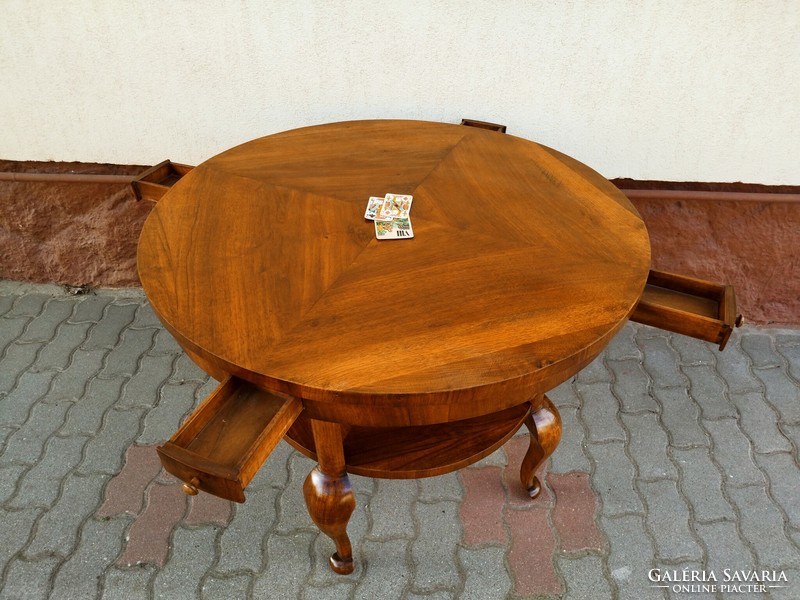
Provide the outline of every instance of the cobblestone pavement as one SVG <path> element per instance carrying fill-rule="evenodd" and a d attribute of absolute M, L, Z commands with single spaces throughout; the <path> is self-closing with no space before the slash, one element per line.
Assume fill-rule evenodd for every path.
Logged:
<path fill-rule="evenodd" d="M 183 418 L 216 384 L 186 358 L 136 290 L 72 297 L 55 288 L 0 283 L 0 599 L 362 598 L 369 599 L 519 598 L 624 599 L 671 598 L 800 598 L 800 331 L 747 327 L 737 331 L 723 354 L 708 344 L 646 327 L 628 324 L 597 361 L 549 394 L 564 418 L 564 438 L 543 473 L 544 491 L 536 501 L 527 501 L 516 476 L 528 440 L 521 434 L 488 458 L 458 473 L 414 482 L 351 477 L 358 504 L 349 526 L 357 567 L 351 576 L 336 576 L 326 566 L 333 544 L 314 527 L 304 508 L 301 486 L 313 463 L 281 442 L 247 490 L 247 503 L 233 504 L 203 494 L 189 499 L 160 467 L 153 448 L 172 434 Z M 717 580 L 674 582 L 675 576 L 691 577 Z M 665 581 L 651 581 L 654 568 Z"/>

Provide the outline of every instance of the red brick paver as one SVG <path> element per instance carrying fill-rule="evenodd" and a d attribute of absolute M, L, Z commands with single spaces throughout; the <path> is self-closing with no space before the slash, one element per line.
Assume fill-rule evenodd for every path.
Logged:
<path fill-rule="evenodd" d="M 555 500 L 552 517 L 554 527 L 558 531 L 561 543 L 561 551 L 568 552 L 591 549 L 603 549 L 606 545 L 605 538 L 598 529 L 595 522 L 597 506 L 597 499 L 589 483 L 589 474 L 584 472 L 572 472 L 564 474 L 548 473 L 548 481 L 555 493 Z"/>
<path fill-rule="evenodd" d="M 508 565 L 515 582 L 515 594 L 520 596 L 543 595 L 559 595 L 563 593 L 560 577 L 555 568 L 555 553 L 605 549 L 608 544 L 596 525 L 597 498 L 590 485 L 588 472 L 573 472 L 562 474 L 548 473 L 545 465 L 537 472 L 543 488 L 540 494 L 534 501 L 529 498 L 519 479 L 519 468 L 529 444 L 528 436 L 518 436 L 509 441 L 504 448 L 508 458 L 506 467 L 474 467 L 460 471 L 465 493 L 459 513 L 463 522 L 463 542 L 468 545 L 497 544 L 508 546 Z"/>
<path fill-rule="evenodd" d="M 127 449 L 125 463 L 121 472 L 109 482 L 106 488 L 104 502 L 96 514 L 101 517 L 110 517 L 126 513 L 134 516 L 135 520 L 129 529 L 124 549 L 117 562 L 124 567 L 147 562 L 162 567 L 168 558 L 170 538 L 175 527 L 181 523 L 191 526 L 210 524 L 223 526 L 230 522 L 232 515 L 231 502 L 205 493 L 189 498 L 182 490 L 182 484 L 162 469 L 154 446 L 132 446 Z"/>

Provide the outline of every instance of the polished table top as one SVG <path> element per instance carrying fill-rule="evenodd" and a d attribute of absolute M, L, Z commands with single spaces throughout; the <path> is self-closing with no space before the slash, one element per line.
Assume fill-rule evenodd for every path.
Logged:
<path fill-rule="evenodd" d="M 355 121 L 308 127 L 261 138 L 227 151 L 199 165 L 174 186 L 156 206 L 143 227 L 138 254 L 140 280 L 157 314 L 183 347 L 212 367 L 272 390 L 302 397 L 308 416 L 368 425 L 437 423 L 492 413 L 520 403 L 559 384 L 591 361 L 624 324 L 636 306 L 646 282 L 650 261 L 649 237 L 640 216 L 620 191 L 591 169 L 552 149 L 509 135 L 471 127 L 416 121 Z M 367 199 L 389 193 L 412 194 L 413 239 L 377 241 L 372 222 L 363 219 Z"/>

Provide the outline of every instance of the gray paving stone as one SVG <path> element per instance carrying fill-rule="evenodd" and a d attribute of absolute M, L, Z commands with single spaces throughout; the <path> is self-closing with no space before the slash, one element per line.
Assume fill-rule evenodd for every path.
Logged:
<path fill-rule="evenodd" d="M 608 569 L 615 584 L 620 600 L 631 600 L 660 599 L 664 596 L 660 591 L 649 587 L 650 583 L 647 578 L 648 571 L 653 568 L 655 556 L 653 544 L 645 530 L 643 518 L 639 516 L 622 516 L 615 518 L 601 517 L 600 524 L 609 541 Z"/>
<path fill-rule="evenodd" d="M 170 557 L 164 567 L 155 575 L 153 583 L 153 597 L 158 599 L 171 600 L 187 599 L 194 600 L 200 596 L 200 586 L 203 576 L 213 562 L 215 539 L 217 532 L 215 527 L 203 527 L 195 529 L 189 529 L 178 527 L 173 532 Z"/>
<path fill-rule="evenodd" d="M 27 293 L 18 296 L 10 310 L 8 311 L 7 316 L 36 316 L 42 311 L 46 302 L 52 297 L 47 294 Z"/>
<path fill-rule="evenodd" d="M 648 480 L 668 478 L 677 479 L 678 473 L 676 467 L 670 459 L 668 453 L 669 442 L 666 433 L 659 423 L 657 415 L 649 413 L 640 413 L 638 414 L 622 414 L 621 418 L 624 425 L 629 434 L 628 451 L 638 469 L 638 475 L 640 479 Z"/>
<path fill-rule="evenodd" d="M 195 395 L 196 383 L 188 383 L 182 385 L 170 384 L 162 386 L 160 394 L 161 398 L 156 406 L 147 412 L 144 418 L 144 425 L 141 433 L 135 441 L 139 444 L 159 444 L 169 439 L 177 430 L 194 407 L 196 399 Z"/>
<path fill-rule="evenodd" d="M 118 406 L 152 408 L 158 402 L 161 388 L 172 372 L 172 362 L 166 358 L 143 355 L 141 359 L 139 368 L 136 372 L 125 384 Z"/>
<path fill-rule="evenodd" d="M 288 463 L 292 455 L 299 454 L 286 441 L 282 440 L 272 451 L 264 464 L 253 479 L 247 489 L 263 486 L 270 486 L 274 488 L 283 489 L 288 483 L 289 476 Z"/>
<path fill-rule="evenodd" d="M 84 340 L 90 324 L 80 323 L 75 324 L 66 322 L 61 325 L 54 339 L 47 343 L 39 354 L 32 368 L 37 371 L 54 370 L 63 370 L 69 365 L 73 355 Z"/>
<path fill-rule="evenodd" d="M 777 344 L 777 350 L 787 363 L 789 374 L 793 377 L 795 381 L 800 381 L 800 335 L 795 334 L 789 338 L 784 338 L 785 342 Z"/>
<path fill-rule="evenodd" d="M 173 372 L 170 378 L 171 382 L 177 383 L 193 381 L 205 382 L 209 376 L 204 372 L 184 353 L 178 356 L 173 364 Z"/>
<path fill-rule="evenodd" d="M 797 600 L 798 594 L 798 589 L 800 589 L 800 569 L 787 569 L 783 571 L 786 578 L 786 582 L 776 582 L 768 585 L 770 589 L 769 590 L 772 600 Z"/>
<path fill-rule="evenodd" d="M 104 378 L 111 378 L 122 375 L 132 376 L 139 369 L 139 360 L 152 346 L 155 329 L 134 329 L 128 328 L 122 334 L 121 342 L 108 355 L 104 366 L 99 375 Z"/>
<path fill-rule="evenodd" d="M 425 523 L 425 527 L 420 528 L 417 538 L 413 541 L 411 551 L 415 575 L 413 587 L 415 592 L 434 591 L 438 588 L 450 588 L 459 584 L 460 578 L 455 553 L 462 536 L 462 527 L 458 515 L 458 504 L 451 502 L 439 502 L 431 504 L 417 503 L 415 507 L 416 517 L 420 523 Z"/>
<path fill-rule="evenodd" d="M 707 560 L 705 570 L 713 571 L 720 584 L 724 580 L 724 569 L 752 569 L 756 564 L 752 553 L 745 545 L 739 535 L 736 524 L 732 522 L 719 522 L 715 523 L 696 523 L 693 528 L 707 548 Z"/>
<path fill-rule="evenodd" d="M 50 578 L 59 564 L 59 559 L 54 557 L 45 557 L 38 560 L 30 561 L 22 560 L 18 558 L 11 561 L 5 574 L 3 585 L 0 589 L 0 599 L 17 600 L 43 600 L 49 598 L 56 598 L 50 592 Z"/>
<path fill-rule="evenodd" d="M 587 440 L 594 442 L 601 442 L 613 440 L 625 441 L 626 435 L 617 418 L 619 407 L 617 400 L 612 394 L 608 383 L 594 383 L 590 384 L 581 384 L 577 386 L 578 392 L 582 399 L 581 418 L 588 431 Z"/>
<path fill-rule="evenodd" d="M 583 426 L 578 416 L 578 409 L 571 407 L 567 407 L 559 410 L 562 420 L 562 436 L 561 441 L 551 457 L 550 470 L 559 473 L 565 473 L 573 471 L 589 472 L 592 468 L 585 451 L 585 436 Z"/>
<path fill-rule="evenodd" d="M 353 584 L 349 582 L 343 582 L 340 580 L 336 583 L 332 583 L 323 587 L 318 587 L 311 585 L 305 587 L 301 596 L 302 600 L 350 600 L 353 589 Z"/>
<path fill-rule="evenodd" d="M 3 505 L 17 490 L 18 481 L 22 475 L 28 468 L 22 465 L 16 465 L 0 464 L 0 505 Z"/>
<path fill-rule="evenodd" d="M 371 522 L 369 533 L 370 537 L 383 539 L 398 538 L 404 538 L 409 539 L 414 537 L 415 529 L 413 514 L 413 510 L 417 495 L 417 486 L 414 480 L 387 480 L 378 481 L 378 491 L 370 500 L 368 511 Z"/>
<path fill-rule="evenodd" d="M 54 378 L 54 372 L 41 373 L 25 372 L 20 377 L 15 388 L 4 397 L 0 397 L 0 426 L 19 428 L 27 421 L 33 408 L 40 400 L 46 396 Z"/>
<path fill-rule="evenodd" d="M 690 519 L 689 510 L 684 499 L 679 494 L 675 482 L 670 480 L 649 482 L 640 482 L 639 487 L 647 504 L 646 523 L 655 541 L 656 553 L 659 560 L 668 561 L 695 560 L 699 561 L 703 559 L 702 549 L 692 536 L 690 530 Z"/>
<path fill-rule="evenodd" d="M 737 407 L 741 415 L 740 424 L 741 428 L 750 439 L 756 451 L 763 453 L 790 451 L 791 446 L 787 438 L 783 436 L 776 424 L 778 416 L 775 412 L 765 401 L 762 394 L 753 392 L 744 394 L 731 394 L 731 400 Z"/>
<path fill-rule="evenodd" d="M 0 360 L 4 359 L 4 350 L 12 341 L 20 339 L 22 335 L 31 319 L 27 317 L 22 317 L 12 318 L 4 317 L 0 319 Z"/>
<path fill-rule="evenodd" d="M 28 541 L 35 521 L 43 513 L 41 509 L 28 508 L 17 510 L 7 510 L 0 507 L 0 540 L 4 540 L 0 547 L 0 573 L 4 569 L 12 557 L 21 550 Z"/>
<path fill-rule="evenodd" d="M 73 401 L 77 401 L 86 394 L 89 381 L 96 376 L 102 366 L 107 350 L 98 350 L 86 351 L 79 349 L 72 355 L 71 363 L 62 371 L 56 373 L 49 396 L 53 399 L 63 399 Z"/>
<path fill-rule="evenodd" d="M 267 561 L 266 570 L 256 579 L 253 589 L 253 598 L 299 598 L 303 586 L 310 573 L 312 561 L 309 550 L 313 545 L 317 533 L 312 531 L 294 531 L 289 536 L 277 535 L 271 535 L 267 540 Z"/>
<path fill-rule="evenodd" d="M 149 565 L 140 565 L 135 568 L 118 569 L 113 567 L 106 570 L 103 583 L 102 600 L 150 600 L 151 581 L 155 574 L 156 569 Z"/>
<path fill-rule="evenodd" d="M 706 342 L 682 335 L 674 334 L 670 336 L 670 344 L 673 349 L 678 352 L 679 358 L 680 365 L 714 365 L 715 359 L 714 350 L 714 346 Z"/>
<path fill-rule="evenodd" d="M 563 408 L 568 407 L 581 408 L 582 400 L 576 391 L 576 386 L 571 378 L 547 393 L 548 398 L 552 401 L 559 411 Z"/>
<path fill-rule="evenodd" d="M 262 485 L 254 488 L 248 486 L 245 504 L 236 504 L 233 518 L 220 535 L 218 561 L 215 570 L 222 574 L 230 575 L 246 571 L 257 573 L 261 572 L 265 559 L 262 542 L 269 534 L 276 520 L 275 502 L 280 490 L 276 488 Z"/>
<path fill-rule="evenodd" d="M 249 590 L 253 580 L 252 576 L 248 575 L 238 575 L 224 578 L 213 576 L 209 576 L 203 581 L 201 589 L 201 596 L 202 600 L 244 600 L 252 597 Z"/>
<path fill-rule="evenodd" d="M 96 435 L 101 428 L 104 414 L 112 407 L 120 396 L 121 390 L 124 381 L 121 377 L 116 379 L 91 379 L 85 396 L 73 404 L 67 413 L 66 421 L 60 431 L 59 435 Z"/>
<path fill-rule="evenodd" d="M 70 404 L 64 401 L 56 403 L 48 403 L 40 402 L 32 406 L 29 418 L 7 440 L 3 451 L 0 455 L 0 460 L 32 465 L 39 460 L 44 451 L 44 446 L 48 438 L 61 427 Z"/>
<path fill-rule="evenodd" d="M 727 492 L 735 504 L 739 514 L 739 527 L 746 540 L 754 551 L 761 567 L 771 569 L 797 567 L 800 563 L 800 555 L 796 546 L 790 542 L 785 533 L 783 516 L 767 495 L 764 488 L 759 486 L 750 486 L 739 488 L 731 488 Z"/>
<path fill-rule="evenodd" d="M 138 305 L 133 322 L 129 327 L 136 328 L 148 328 L 161 329 L 162 325 L 155 314 L 149 302 L 143 299 Z"/>
<path fill-rule="evenodd" d="M 772 339 L 768 335 L 748 331 L 746 335 L 742 335 L 740 341 L 741 348 L 747 353 L 754 367 L 759 368 L 766 368 L 782 366 L 782 362 L 779 356 L 776 352 L 773 347 Z"/>
<path fill-rule="evenodd" d="M 351 488 L 360 502 L 364 502 L 374 494 L 377 488 L 377 480 L 378 479 L 351 474 L 348 475 L 351 484 Z"/>
<path fill-rule="evenodd" d="M 387 600 L 400 599 L 411 584 L 411 574 L 409 570 L 410 541 L 396 538 L 395 540 L 379 541 L 364 540 L 362 547 L 362 558 L 364 565 L 364 575 L 359 579 L 354 592 L 354 599 L 359 600 L 371 600 L 378 598 Z"/>
<path fill-rule="evenodd" d="M 52 598 L 96 598 L 100 593 L 100 581 L 105 570 L 114 560 L 121 550 L 124 531 L 127 524 L 124 520 L 110 520 L 101 523 L 90 519 L 83 527 L 80 541 L 75 552 L 60 566 L 53 582 Z"/>
<path fill-rule="evenodd" d="M 34 344 L 24 344 L 12 343 L 7 348 L 6 353 L 0 361 L 0 394 L 8 394 L 19 384 L 19 380 L 25 375 L 29 375 L 29 369 L 43 345 L 38 343 Z M 44 377 L 49 377 L 45 373 Z"/>
<path fill-rule="evenodd" d="M 19 297 L 19 294 L 11 294 L 4 291 L 0 291 L 0 316 L 4 315 L 8 312 Z"/>
<path fill-rule="evenodd" d="M 724 381 L 720 379 L 712 366 L 706 365 L 684 366 L 682 370 L 690 380 L 690 395 L 700 408 L 702 417 L 706 419 L 734 418 L 738 416 L 736 408 L 728 399 L 726 395 L 726 387 Z"/>
<path fill-rule="evenodd" d="M 800 527 L 800 469 L 790 453 L 776 453 L 767 455 L 761 454 L 755 455 L 755 460 L 758 465 L 768 476 L 770 494 L 778 505 L 787 515 L 790 523 Z"/>
<path fill-rule="evenodd" d="M 617 360 L 623 360 L 629 358 L 640 359 L 640 353 L 635 339 L 637 327 L 629 321 L 611 341 L 604 352 L 606 361 Z"/>
<path fill-rule="evenodd" d="M 48 508 L 52 506 L 60 493 L 61 480 L 78 465 L 82 457 L 82 450 L 88 439 L 83 437 L 65 437 L 52 436 L 46 443 L 43 458 L 25 473 L 19 481 L 16 493 L 8 505 L 15 508 L 36 507 Z M 4 498 L 0 493 L 0 502 Z"/>
<path fill-rule="evenodd" d="M 606 367 L 604 363 L 604 356 L 602 353 L 582 370 L 577 373 L 575 380 L 578 384 L 606 383 L 610 383 L 612 378 L 610 372 Z"/>
<path fill-rule="evenodd" d="M 722 467 L 726 486 L 763 485 L 765 479 L 754 462 L 752 452 L 751 441 L 744 435 L 735 419 L 724 419 L 717 421 L 704 421 L 703 423 L 713 439 L 713 454 L 717 463 Z"/>
<path fill-rule="evenodd" d="M 411 592 L 406 595 L 406 600 L 453 600 L 457 597 L 454 592 L 440 591 L 432 593 L 421 593 L 419 594 Z"/>
<path fill-rule="evenodd" d="M 590 555 L 578 558 L 568 558 L 562 555 L 556 555 L 557 566 L 563 575 L 566 586 L 566 592 L 565 597 L 576 600 L 592 600 L 613 599 L 613 593 L 608 581 L 605 577 L 601 557 Z"/>
<path fill-rule="evenodd" d="M 75 302 L 75 307 L 71 316 L 68 320 L 74 323 L 84 322 L 95 323 L 99 321 L 103 318 L 105 309 L 113 299 L 109 296 L 87 295 L 80 300 Z"/>
<path fill-rule="evenodd" d="M 176 356 L 182 354 L 183 352 L 181 348 L 177 343 L 172 335 L 165 329 L 162 328 L 157 331 L 153 345 L 148 352 L 149 355 L 162 357 L 165 356 Z"/>
<path fill-rule="evenodd" d="M 687 449 L 673 449 L 673 457 L 677 463 L 682 474 L 680 482 L 680 489 L 688 500 L 693 510 L 693 521 L 705 522 L 723 519 L 733 521 L 736 515 L 728 502 L 723 496 L 721 473 L 712 461 L 707 447 Z"/>
<path fill-rule="evenodd" d="M 77 470 L 81 474 L 97 473 L 116 474 L 122 469 L 124 452 L 131 444 L 139 432 L 142 416 L 145 412 L 140 409 L 119 410 L 112 408 L 104 416 L 100 431 L 86 445 L 84 451 L 84 458 Z"/>
<path fill-rule="evenodd" d="M 624 412 L 632 413 L 645 412 L 659 412 L 660 409 L 650 390 L 650 379 L 638 359 L 606 361 L 614 375 L 614 382 L 611 387 L 614 395 L 618 398 Z"/>
<path fill-rule="evenodd" d="M 730 343 L 725 347 L 725 351 L 717 354 L 716 370 L 727 385 L 730 393 L 742 393 L 761 390 L 761 384 L 754 376 L 751 371 L 751 365 L 750 360 L 741 348 L 738 342 Z"/>
<path fill-rule="evenodd" d="M 305 479 L 315 464 L 311 460 L 296 452 L 289 461 L 289 480 L 285 488 L 281 491 L 278 501 L 278 520 L 275 527 L 275 532 L 284 535 L 290 535 L 301 529 L 313 532 L 317 531 L 307 512 L 302 490 Z M 357 503 L 359 499 L 355 498 Z"/>
<path fill-rule="evenodd" d="M 456 472 L 444 475 L 416 480 L 418 489 L 418 499 L 423 502 L 454 501 L 462 501 L 464 492 L 462 484 Z"/>
<path fill-rule="evenodd" d="M 80 526 L 96 510 L 99 505 L 103 488 L 109 478 L 101 475 L 84 476 L 70 475 L 64 480 L 62 492 L 55 505 L 38 520 L 33 539 L 25 552 L 26 558 L 33 559 L 45 554 L 67 557 L 74 551 Z"/>
<path fill-rule="evenodd" d="M 688 386 L 688 381 L 678 367 L 678 355 L 669 345 L 666 338 L 658 337 L 649 338 L 637 337 L 637 341 L 642 353 L 644 368 L 652 380 L 653 386 L 657 388 L 684 387 Z"/>
<path fill-rule="evenodd" d="M 678 564 L 664 563 L 659 563 L 657 566 L 661 573 L 668 572 L 673 573 L 677 573 L 677 577 L 673 580 L 669 582 L 669 588 L 667 591 L 667 597 L 671 600 L 684 600 L 688 597 L 694 600 L 716 600 L 717 596 L 713 587 L 715 582 L 711 581 L 681 581 L 681 577 L 691 578 L 691 573 L 695 571 L 701 579 L 705 565 L 698 561 L 692 561 L 690 562 L 682 562 Z"/>
<path fill-rule="evenodd" d="M 592 475 L 592 486 L 600 498 L 601 514 L 609 517 L 633 513 L 642 513 L 644 507 L 634 487 L 635 469 L 625 453 L 623 442 L 614 442 L 588 444 L 588 449 L 594 463 L 594 469 Z"/>
<path fill-rule="evenodd" d="M 505 548 L 490 547 L 477 549 L 470 549 L 460 546 L 458 553 L 463 571 L 466 575 L 463 592 L 458 597 L 463 600 L 485 600 L 503 598 L 507 597 L 511 591 L 513 583 L 505 563 L 506 552 Z"/>
<path fill-rule="evenodd" d="M 793 380 L 789 378 L 783 369 L 773 368 L 771 369 L 754 369 L 754 373 L 764 384 L 766 391 L 766 399 L 769 404 L 776 409 L 780 416 L 782 422 L 800 424 L 800 386 Z"/>
<path fill-rule="evenodd" d="M 699 424 L 699 409 L 697 405 L 688 395 L 686 389 L 677 388 L 655 390 L 656 397 L 660 401 L 662 409 L 661 416 L 661 421 L 666 430 L 671 441 L 671 445 L 679 447 L 705 446 L 709 444 L 708 437 Z"/>
<path fill-rule="evenodd" d="M 90 330 L 87 339 L 83 344 L 83 348 L 88 350 L 105 348 L 110 349 L 116 346 L 120 339 L 121 334 L 124 329 L 132 323 L 137 308 L 137 304 L 127 303 L 124 304 L 112 303 L 106 308 L 103 318 L 96 323 Z"/>
<path fill-rule="evenodd" d="M 34 318 L 26 328 L 24 334 L 20 337 L 21 341 L 46 341 L 50 340 L 54 337 L 59 326 L 72 314 L 74 303 L 68 300 L 58 299 L 51 299 L 46 305 L 41 314 Z"/>

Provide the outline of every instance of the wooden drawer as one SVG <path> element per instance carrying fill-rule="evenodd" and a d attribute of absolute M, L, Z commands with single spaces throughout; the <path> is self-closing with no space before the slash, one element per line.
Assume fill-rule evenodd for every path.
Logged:
<path fill-rule="evenodd" d="M 136 196 L 138 200 L 143 200 L 158 201 L 169 189 L 186 174 L 194 168 L 193 166 L 177 163 L 173 163 L 169 160 L 166 160 L 145 171 L 132 181 L 132 185 Z"/>
<path fill-rule="evenodd" d="M 199 489 L 236 502 L 244 502 L 244 489 L 303 409 L 301 401 L 292 397 L 266 392 L 244 381 L 231 377 L 218 386 L 206 400 L 188 418 L 168 442 L 156 449 L 166 471 L 184 481 L 184 491 L 195 495 Z"/>
<path fill-rule="evenodd" d="M 702 280 L 660 271 L 650 271 L 645 289 L 631 320 L 718 344 L 720 350 L 723 350 L 734 327 L 740 326 L 743 318 L 737 311 L 733 286 L 716 284 Z"/>

